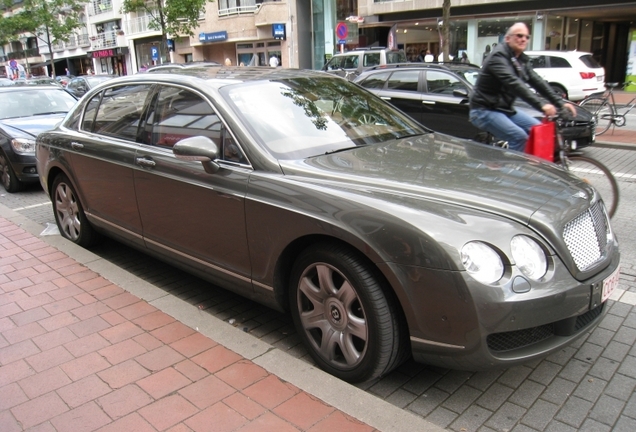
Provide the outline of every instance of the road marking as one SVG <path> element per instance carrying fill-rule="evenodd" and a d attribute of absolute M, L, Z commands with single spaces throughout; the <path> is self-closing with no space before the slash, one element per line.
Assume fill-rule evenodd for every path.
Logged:
<path fill-rule="evenodd" d="M 22 207 L 13 209 L 15 211 L 20 211 L 30 209 L 52 204 L 49 200 L 48 202 L 40 203 L 41 204 L 36 204 L 29 206 Z"/>

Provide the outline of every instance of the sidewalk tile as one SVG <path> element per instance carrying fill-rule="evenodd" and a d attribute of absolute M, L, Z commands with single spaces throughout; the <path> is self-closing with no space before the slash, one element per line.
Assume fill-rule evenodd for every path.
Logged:
<path fill-rule="evenodd" d="M 105 395 L 112 391 L 109 386 L 95 375 L 91 375 L 58 389 L 57 394 L 72 408 L 76 408 L 88 402 Z"/>
<path fill-rule="evenodd" d="M 136 360 L 143 366 L 152 371 L 158 371 L 173 365 L 185 359 L 181 354 L 168 346 L 164 345 L 154 350 L 141 355 Z"/>
<path fill-rule="evenodd" d="M 309 429 L 309 432 L 331 432 L 336 431 L 359 432 L 370 432 L 374 430 L 373 428 L 356 420 L 355 419 L 340 412 L 336 411 L 323 420 L 316 424 L 316 425 Z"/>
<path fill-rule="evenodd" d="M 132 360 L 128 360 L 106 370 L 99 372 L 98 376 L 109 384 L 111 388 L 115 389 L 123 387 L 128 384 L 135 382 L 144 377 L 151 375 L 148 371 L 136 362 Z"/>
<path fill-rule="evenodd" d="M 19 381 L 36 373 L 24 360 L 19 360 L 14 362 L 0 367 L 0 388 L 12 383 Z"/>
<path fill-rule="evenodd" d="M 237 432 L 296 432 L 300 430 L 291 424 L 270 412 L 266 412 L 266 413 L 247 424 L 243 427 L 237 430 Z M 346 429 L 332 429 L 328 432 L 333 432 L 338 430 L 350 432 Z"/>
<path fill-rule="evenodd" d="M 45 371 L 59 365 L 72 360 L 74 357 L 62 346 L 58 346 L 26 358 L 26 360 L 33 369 L 37 372 Z"/>
<path fill-rule="evenodd" d="M 212 375 L 210 375 L 195 382 L 180 390 L 178 393 L 184 397 L 200 409 L 204 409 L 234 393 L 236 390 L 219 379 Z"/>
<path fill-rule="evenodd" d="M 173 342 L 188 336 L 196 332 L 194 330 L 178 321 L 175 321 L 171 323 L 164 326 L 151 331 L 151 334 L 163 342 L 169 344 Z"/>
<path fill-rule="evenodd" d="M 39 348 L 30 340 L 26 340 L 0 349 L 0 366 L 7 365 L 17 360 L 23 359 L 30 356 L 34 355 L 40 352 Z"/>
<path fill-rule="evenodd" d="M 85 377 L 106 369 L 112 365 L 104 359 L 101 355 L 95 352 L 92 352 L 63 364 L 59 366 L 69 377 L 71 380 L 76 381 Z"/>
<path fill-rule="evenodd" d="M 183 338 L 170 344 L 171 347 L 186 357 L 192 357 L 204 351 L 217 345 L 217 343 L 200 333 L 195 333 L 191 335 Z"/>
<path fill-rule="evenodd" d="M 61 368 L 56 367 L 51 369 L 32 375 L 21 380 L 18 383 L 27 395 L 32 399 L 63 387 L 71 383 L 71 379 L 65 374 Z"/>
<path fill-rule="evenodd" d="M 116 419 L 127 415 L 153 402 L 152 398 L 135 384 L 129 384 L 106 395 L 99 398 L 97 401 L 102 408 L 111 418 Z"/>
<path fill-rule="evenodd" d="M 191 358 L 193 362 L 204 368 L 210 373 L 214 373 L 242 359 L 242 357 L 230 350 L 222 346 L 218 345 L 211 348 L 206 351 Z"/>
<path fill-rule="evenodd" d="M 138 412 L 145 419 L 158 430 L 163 430 L 180 422 L 192 416 L 198 411 L 197 408 L 180 395 L 173 395 L 162 399 L 148 406 L 141 408 Z"/>
<path fill-rule="evenodd" d="M 314 398 L 303 392 L 297 394 L 277 407 L 273 409 L 273 412 L 303 430 L 307 430 L 312 426 L 322 420 L 327 418 L 327 416 L 334 412 L 334 408 L 327 405 L 318 399 Z"/>
<path fill-rule="evenodd" d="M 191 428 L 196 432 L 213 430 L 216 432 L 231 432 L 246 424 L 248 420 L 236 411 L 224 404 L 219 402 L 207 408 L 195 415 L 185 421 L 185 424 Z M 214 425 L 212 430 L 211 425 Z"/>
<path fill-rule="evenodd" d="M 3 395 L 0 398 L 0 412 L 11 408 L 17 405 L 21 404 L 25 402 L 29 399 L 28 397 L 17 383 L 14 382 L 0 388 L 0 395 Z"/>
<path fill-rule="evenodd" d="M 51 392 L 39 397 L 28 401 L 11 409 L 10 411 L 20 423 L 25 430 L 37 425 L 69 410 L 67 406 L 61 398 L 55 392 Z"/>
<path fill-rule="evenodd" d="M 242 393 L 236 392 L 223 400 L 224 403 L 235 410 L 248 419 L 252 420 L 262 415 L 266 410 L 263 406 L 257 403 Z"/>
<path fill-rule="evenodd" d="M 64 344 L 77 339 L 77 337 L 71 331 L 64 327 L 55 330 L 49 331 L 46 333 L 39 336 L 33 338 L 33 342 L 43 351 L 45 351 Z"/>
<path fill-rule="evenodd" d="M 113 365 L 115 365 L 136 357 L 147 352 L 145 348 L 130 338 L 122 342 L 112 345 L 111 345 L 99 350 L 99 354 L 105 358 Z"/>
<path fill-rule="evenodd" d="M 97 430 L 96 432 L 121 432 L 125 431 L 144 432 L 156 432 L 156 429 L 152 427 L 149 423 L 138 414 L 135 412 L 127 416 L 119 419 Z"/>
<path fill-rule="evenodd" d="M 192 383 L 188 378 L 173 368 L 166 368 L 136 382 L 138 386 L 155 399 L 159 399 Z"/>
<path fill-rule="evenodd" d="M 94 402 L 90 402 L 72 410 L 64 413 L 52 419 L 51 422 L 58 432 L 71 432 L 92 431 L 111 422 L 111 420 Z"/>
<path fill-rule="evenodd" d="M 285 382 L 273 375 L 270 375 L 249 387 L 243 390 L 244 394 L 253 400 L 269 409 L 272 409 L 289 399 L 299 392 L 300 390 L 291 384 Z"/>
<path fill-rule="evenodd" d="M 268 376 L 268 372 L 259 366 L 248 360 L 240 360 L 219 371 L 215 375 L 233 387 L 237 389 L 241 390 Z"/>

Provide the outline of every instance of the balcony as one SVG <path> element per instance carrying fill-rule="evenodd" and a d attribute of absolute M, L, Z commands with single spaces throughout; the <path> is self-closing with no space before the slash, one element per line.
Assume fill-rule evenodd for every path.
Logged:
<path fill-rule="evenodd" d="M 95 0 L 90 2 L 87 7 L 89 16 L 93 16 L 98 15 L 104 13 L 110 12 L 113 10 L 113 6 L 111 0 Z"/>
<path fill-rule="evenodd" d="M 9 52 L 6 57 L 10 60 L 15 59 L 24 59 L 26 54 L 29 58 L 34 57 L 40 57 L 40 55 L 39 48 L 33 48 L 23 51 L 19 51 Z"/>
<path fill-rule="evenodd" d="M 149 15 L 145 15 L 132 19 L 123 21 L 122 26 L 123 24 L 124 33 L 128 36 L 136 35 L 137 34 L 157 31 L 150 28 L 149 25 L 152 19 Z"/>
<path fill-rule="evenodd" d="M 91 41 L 92 49 L 100 49 L 116 47 L 118 46 L 117 41 L 117 32 L 113 31 L 107 31 L 90 37 Z"/>

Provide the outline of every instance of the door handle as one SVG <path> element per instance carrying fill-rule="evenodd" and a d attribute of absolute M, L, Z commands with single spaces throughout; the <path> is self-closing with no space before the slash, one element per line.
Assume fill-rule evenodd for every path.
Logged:
<path fill-rule="evenodd" d="M 136 164 L 145 167 L 149 167 L 151 168 L 156 166 L 156 162 L 151 159 L 143 157 L 136 157 L 135 160 Z"/>
<path fill-rule="evenodd" d="M 389 101 L 387 100 L 391 100 L 391 97 L 389 97 L 381 96 L 381 99 Z"/>
<path fill-rule="evenodd" d="M 431 101 L 423 100 L 422 103 L 425 104 L 431 105 L 435 105 L 436 102 L 435 101 Z"/>
<path fill-rule="evenodd" d="M 71 148 L 74 150 L 82 150 L 84 147 L 84 145 L 80 143 L 76 142 L 71 142 Z"/>

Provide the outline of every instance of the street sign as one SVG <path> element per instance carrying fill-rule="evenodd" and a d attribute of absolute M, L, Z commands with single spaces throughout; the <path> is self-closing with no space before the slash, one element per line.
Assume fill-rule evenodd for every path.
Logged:
<path fill-rule="evenodd" d="M 346 44 L 346 42 L 348 34 L 348 28 L 347 24 L 343 22 L 339 22 L 336 26 L 336 34 L 338 41 L 339 44 Z"/>
<path fill-rule="evenodd" d="M 154 61 L 158 61 L 159 59 L 159 50 L 157 46 L 152 46 L 151 49 L 151 59 Z"/>

